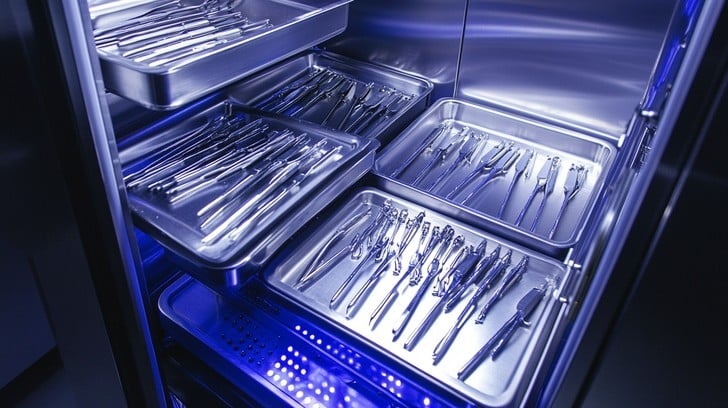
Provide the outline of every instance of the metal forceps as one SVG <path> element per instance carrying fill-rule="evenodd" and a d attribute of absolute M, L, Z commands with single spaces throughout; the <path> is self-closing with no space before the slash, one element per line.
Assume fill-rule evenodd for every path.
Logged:
<path fill-rule="evenodd" d="M 288 162 L 268 180 L 266 184 L 259 188 L 247 198 L 241 206 L 234 211 L 232 215 L 218 225 L 200 241 L 207 246 L 217 241 L 236 224 L 242 220 L 257 204 L 291 177 L 315 155 L 319 148 L 323 147 L 323 144 L 318 144 L 296 159 Z M 216 214 L 213 214 L 210 219 L 216 218 Z M 221 208 L 223 211 L 227 205 Z M 322 140 L 320 143 L 326 140 Z"/>
<path fill-rule="evenodd" d="M 468 275 L 467 279 L 459 283 L 458 287 L 453 289 L 449 300 L 445 305 L 444 311 L 447 313 L 459 302 L 464 292 L 474 283 L 479 282 L 483 275 L 498 258 L 500 251 L 500 246 L 499 246 L 487 256 L 484 257 L 487 245 L 487 240 L 484 238 L 475 250 L 478 254 L 479 260 L 475 267 L 474 272 Z M 443 292 L 448 288 L 443 288 Z"/>
<path fill-rule="evenodd" d="M 505 194 L 502 201 L 497 214 L 497 218 L 502 219 L 503 213 L 510 198 L 512 194 L 514 188 L 517 182 L 525 171 L 533 155 L 533 150 L 527 149 L 521 156 L 517 163 L 516 163 L 514 175 L 513 176 Z"/>
<path fill-rule="evenodd" d="M 307 168 L 302 170 L 285 184 L 281 186 L 280 190 L 274 196 L 270 196 L 258 203 L 250 216 L 242 223 L 233 229 L 228 235 L 228 239 L 235 242 L 242 234 L 261 219 L 265 215 L 279 204 L 283 198 L 290 194 L 295 192 L 299 186 L 313 174 L 332 157 L 341 152 L 342 146 L 338 146 L 325 153 L 318 159 L 317 159 Z"/>
<path fill-rule="evenodd" d="M 424 281 L 420 286 L 414 296 L 405 308 L 399 318 L 395 323 L 392 330 L 393 337 L 393 341 L 396 341 L 408 323 L 415 309 L 427 291 L 432 281 L 441 271 L 443 267 L 448 261 L 449 257 L 453 254 L 455 246 L 450 246 L 454 230 L 448 224 L 443 231 L 444 238 L 441 243 L 440 249 L 437 254 L 433 257 L 427 274 Z M 448 254 L 444 254 L 448 248 L 452 250 Z M 412 285 L 412 281 L 409 283 Z"/>
<path fill-rule="evenodd" d="M 551 195 L 554 189 L 559 168 L 560 162 L 559 157 L 554 157 L 551 164 L 546 183 L 540 203 L 534 218 L 531 225 L 530 230 L 532 232 L 534 231 L 539 220 L 544 210 L 547 198 Z"/>
<path fill-rule="evenodd" d="M 327 70 L 322 70 L 323 74 L 316 77 L 316 80 L 299 87 L 277 103 L 266 110 L 276 113 L 281 113 L 285 111 L 295 104 L 305 101 L 316 93 L 320 87 L 334 80 L 339 76 L 337 73 Z"/>
<path fill-rule="evenodd" d="M 463 327 L 471 313 L 476 309 L 477 303 L 484 293 L 492 287 L 492 284 L 500 275 L 510 263 L 511 253 L 509 249 L 508 252 L 494 264 L 483 281 L 479 283 L 476 290 L 464 308 L 458 316 L 455 323 L 445 335 L 437 344 L 433 352 L 433 364 L 437 364 L 447 351 L 462 327 Z M 461 295 L 462 292 L 453 294 L 445 306 L 445 313 L 452 309 L 452 301 Z M 491 254 L 496 256 L 499 252 L 500 246 Z"/>
<path fill-rule="evenodd" d="M 558 161 L 558 157 L 549 157 L 542 166 L 536 178 L 536 183 L 524 206 L 514 222 L 515 225 L 520 226 L 526 214 L 537 194 L 546 189 L 547 183 L 549 179 L 549 175 L 552 173 L 554 165 L 554 160 Z"/>
<path fill-rule="evenodd" d="M 353 314 L 352 314 L 362 297 L 374 284 L 386 270 L 391 261 L 397 256 L 398 250 L 397 244 L 392 244 L 395 240 L 399 228 L 407 217 L 407 210 L 403 209 L 400 213 L 394 228 L 389 244 L 389 249 L 385 248 L 381 250 L 375 259 L 378 263 L 382 254 L 386 251 L 386 256 L 380 264 L 374 271 L 363 285 L 359 289 L 352 298 L 346 308 L 345 315 L 350 318 Z M 405 233 L 404 238 L 408 235 Z"/>
<path fill-rule="evenodd" d="M 484 304 L 475 320 L 475 324 L 482 324 L 491 308 L 517 283 L 521 280 L 528 267 L 529 258 L 528 256 L 524 256 L 519 263 L 506 274 L 503 279 L 500 286 L 490 299 Z"/>
<path fill-rule="evenodd" d="M 395 244 L 397 247 L 396 251 L 395 264 L 393 275 L 399 275 L 401 268 L 401 256 L 408 246 L 416 234 L 423 222 L 425 216 L 425 212 L 420 212 L 417 216 L 408 220 L 400 242 Z"/>
<path fill-rule="evenodd" d="M 465 128 L 450 140 L 443 140 L 439 146 L 434 151 L 431 158 L 421 170 L 411 184 L 416 185 L 420 183 L 430 172 L 437 163 L 438 161 L 445 162 L 450 153 L 456 149 L 464 140 L 469 132 L 469 128 Z"/>
<path fill-rule="evenodd" d="M 516 152 L 509 149 L 493 166 L 488 172 L 486 176 L 478 183 L 462 201 L 463 205 L 471 199 L 483 189 L 494 178 L 507 173 L 510 167 L 517 158 Z"/>
<path fill-rule="evenodd" d="M 395 284 L 385 296 L 372 313 L 370 317 L 370 325 L 372 325 L 382 316 L 385 309 L 399 294 L 398 289 L 401 284 L 409 277 L 413 270 L 421 266 L 425 259 L 429 256 L 429 252 L 435 247 L 439 239 L 440 235 L 439 227 L 433 227 L 429 242 L 427 239 L 431 224 L 428 220 L 422 224 L 420 241 L 416 252 L 412 256 L 410 260 L 408 269 L 403 273 Z"/>
<path fill-rule="evenodd" d="M 545 288 L 533 288 L 518 302 L 515 313 L 495 334 L 489 341 L 475 353 L 457 373 L 457 377 L 462 381 L 466 380 L 483 360 L 485 358 L 491 356 L 495 359 L 504 349 L 517 329 L 521 326 L 529 327 L 532 324 L 526 320 L 534 311 L 545 295 Z"/>
<path fill-rule="evenodd" d="M 354 279 L 368 262 L 370 259 L 374 259 L 379 253 L 387 248 L 390 237 L 381 236 L 373 247 L 369 251 L 365 257 L 347 277 L 337 289 L 330 299 L 329 306 L 332 309 L 336 308 L 346 290 Z"/>
<path fill-rule="evenodd" d="M 560 221 L 568 204 L 581 189 L 586 179 L 587 171 L 585 167 L 572 164 L 569 170 L 566 181 L 564 185 L 564 199 L 559 210 L 552 226 L 548 234 L 548 238 L 552 239 L 558 227 Z"/>
<path fill-rule="evenodd" d="M 435 128 L 430 133 L 417 147 L 401 165 L 391 173 L 391 177 L 397 177 L 418 157 L 426 150 L 431 149 L 433 144 L 443 135 L 449 134 L 453 127 L 452 121 L 447 123 L 442 123 Z"/>
<path fill-rule="evenodd" d="M 393 97 L 385 104 L 380 104 L 375 112 L 370 115 L 367 120 L 363 122 L 356 128 L 355 133 L 362 134 L 375 124 L 389 117 L 389 116 L 398 112 L 408 103 L 411 98 L 411 96 L 403 94 L 397 91 Z"/>
<path fill-rule="evenodd" d="M 324 253 L 327 245 L 333 241 L 333 236 L 319 253 L 313 263 L 318 264 L 310 272 L 306 272 L 305 275 L 300 278 L 298 283 L 293 286 L 295 290 L 303 291 L 325 274 L 335 265 L 345 257 L 350 254 L 353 259 L 359 259 L 354 254 L 361 246 L 367 238 L 381 221 L 391 205 L 388 201 L 385 201 L 378 214 L 372 222 L 361 232 L 357 232 L 348 245 L 342 248 L 333 254 L 325 261 L 321 262 L 318 256 Z M 368 209 L 365 213 L 361 220 L 371 216 L 371 209 Z M 348 222 L 345 224 L 352 224 L 352 228 L 357 223 Z M 344 233 L 339 235 L 343 237 Z"/>
<path fill-rule="evenodd" d="M 440 315 L 440 312 L 459 287 L 461 282 L 469 276 L 473 272 L 473 268 L 481 255 L 476 251 L 472 251 L 472 246 L 470 251 L 468 251 L 468 255 L 461 260 L 451 273 L 452 277 L 451 282 L 441 297 L 427 313 L 420 323 L 410 335 L 404 344 L 406 350 L 411 351 L 420 339 L 432 325 Z"/>
<path fill-rule="evenodd" d="M 387 98 L 392 95 L 392 91 L 383 89 L 380 92 L 384 93 L 381 98 L 377 99 L 376 102 L 372 102 L 368 103 L 366 101 L 362 101 L 360 107 L 361 112 L 357 118 L 350 124 L 345 128 L 345 132 L 357 132 L 361 126 L 365 123 L 364 121 L 371 116 L 374 115 Z"/>
<path fill-rule="evenodd" d="M 338 80 L 331 85 L 326 88 L 318 89 L 314 95 L 305 104 L 298 108 L 293 110 L 289 116 L 296 117 L 306 112 L 314 105 L 320 102 L 330 98 L 334 95 L 337 89 L 348 80 L 345 76 L 341 76 Z"/>
<path fill-rule="evenodd" d="M 218 0 L 206 0 L 198 5 L 184 6 L 181 1 L 175 0 L 155 7 L 143 13 L 111 26 L 95 29 L 93 33 L 94 37 L 98 39 L 103 39 L 112 33 L 120 31 L 124 32 L 153 23 L 166 20 L 176 14 L 184 14 L 189 16 L 190 12 L 197 11 L 201 13 L 205 10 L 209 10 L 212 3 L 216 3 Z M 164 10 L 171 7 L 172 5 L 172 10 Z"/>
<path fill-rule="evenodd" d="M 451 191 L 446 196 L 447 199 L 451 200 L 459 193 L 462 188 L 468 184 L 482 173 L 488 171 L 497 163 L 500 158 L 512 149 L 513 142 L 506 143 L 501 143 L 495 146 L 482 157 L 475 170 L 470 173 Z"/>
<path fill-rule="evenodd" d="M 342 106 L 346 103 L 346 101 L 353 98 L 355 94 L 355 89 L 356 81 L 351 79 L 347 79 L 348 83 L 339 93 L 339 97 L 337 101 L 332 106 L 321 121 L 321 125 L 326 125 L 331 118 L 334 113 Z"/>
<path fill-rule="evenodd" d="M 299 89 L 305 89 L 312 84 L 318 82 L 325 75 L 329 72 L 325 69 L 320 69 L 309 74 L 303 81 L 299 80 L 285 86 L 262 101 L 257 103 L 256 106 L 258 109 L 267 110 L 272 103 L 281 103 L 276 101 L 285 101 L 287 97 Z"/>
<path fill-rule="evenodd" d="M 481 141 L 481 137 L 470 132 L 470 129 L 467 127 L 463 129 L 462 134 L 468 139 L 461 146 L 457 158 L 431 182 L 428 186 L 424 188 L 426 191 L 430 192 L 443 180 L 455 170 L 458 166 L 464 162 L 469 163 L 474 153 L 477 149 Z"/>
<path fill-rule="evenodd" d="M 219 208 L 201 226 L 205 228 L 213 223 L 224 206 L 236 197 L 240 196 L 242 192 L 263 182 L 266 177 L 287 164 L 299 160 L 313 149 L 307 144 L 310 139 L 306 134 L 302 134 L 293 138 L 286 137 L 284 143 L 277 147 L 273 155 L 272 154 L 260 164 L 260 170 L 253 172 L 249 172 L 246 176 L 239 180 L 224 192 L 197 211 L 197 216 L 202 216 L 216 208 Z M 304 145 L 299 150 L 291 151 L 288 150 L 300 145 Z"/>
<path fill-rule="evenodd" d="M 357 226 L 362 220 L 371 215 L 372 209 L 368 207 L 365 210 L 358 213 L 346 220 L 329 238 L 299 277 L 294 285 L 295 288 L 306 285 L 309 280 L 314 278 L 313 271 L 318 270 L 324 255 L 345 236 L 349 234 L 353 228 Z"/>
<path fill-rule="evenodd" d="M 373 82 L 368 82 L 365 86 L 364 90 L 360 96 L 353 100 L 347 111 L 343 116 L 339 123 L 336 127 L 337 130 L 341 130 L 346 122 L 350 119 L 353 113 L 354 112 L 364 106 L 364 102 L 372 91 L 374 84 Z M 354 86 L 354 95 L 356 92 L 356 86 Z"/>

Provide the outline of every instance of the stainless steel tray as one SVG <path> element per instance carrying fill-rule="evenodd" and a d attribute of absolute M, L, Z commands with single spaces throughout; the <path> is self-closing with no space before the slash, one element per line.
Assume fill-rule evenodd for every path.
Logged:
<path fill-rule="evenodd" d="M 203 269 L 228 270 L 247 264 L 257 265 L 264 262 L 280 244 L 331 201 L 337 194 L 366 173 L 372 166 L 377 142 L 313 127 L 304 123 L 267 117 L 262 114 L 223 100 L 198 112 L 187 112 L 185 119 L 175 118 L 176 124 L 167 125 L 163 122 L 150 126 L 150 134 L 120 151 L 131 209 L 140 227 L 190 264 Z M 131 176 L 149 174 L 139 171 L 146 169 L 165 153 L 166 146 L 179 146 L 185 136 L 215 124 L 219 117 L 234 118 L 240 127 L 266 126 L 267 130 L 243 144 L 212 149 L 221 154 L 231 151 L 235 160 L 261 153 L 259 161 L 232 168 L 237 170 L 228 177 L 219 179 L 192 177 L 193 182 L 204 182 L 202 189 L 193 191 L 186 200 L 173 201 L 178 195 L 171 192 L 182 180 L 168 184 L 169 176 L 156 176 L 149 180 Z M 213 210 L 198 216 L 200 209 L 224 194 L 248 176 L 254 181 L 258 175 L 261 184 L 246 183 L 251 189 L 238 191 L 230 197 L 228 208 L 211 227 L 202 228 L 203 221 L 213 214 Z M 221 230 L 214 240 L 204 240 L 219 225 L 229 219 L 245 205 L 250 209 L 234 224 L 243 225 L 234 240 L 228 234 L 232 229 Z M 272 150 L 263 150 L 257 141 L 286 141 L 278 149 L 278 158 L 291 157 L 293 161 L 277 162 L 269 159 Z M 250 205 L 265 185 L 271 186 L 266 195 L 260 195 L 257 206 Z M 158 179 L 172 188 L 150 189 Z M 296 179 L 316 163 L 321 163 L 302 179 Z M 222 162 L 214 162 L 212 169 L 219 170 Z M 198 148 L 204 144 L 196 140 L 190 144 Z M 292 131 L 292 136 L 284 137 L 279 132 Z M 302 156 L 306 158 L 297 166 L 295 159 Z M 213 130 L 210 135 L 223 135 L 219 130 Z M 239 153 L 249 146 L 253 146 L 246 154 Z M 205 147 L 218 144 L 205 142 Z M 270 167 L 270 174 L 262 171 Z M 283 177 L 286 168 L 291 170 Z M 276 162 L 279 166 L 268 167 Z"/>
<path fill-rule="evenodd" d="M 364 102 L 376 101 L 384 89 L 395 90 L 409 97 L 406 101 L 397 104 L 396 110 L 360 131 L 349 131 L 362 137 L 375 138 L 385 143 L 394 136 L 426 108 L 433 84 L 428 80 L 367 63 L 354 60 L 327 51 L 310 51 L 301 55 L 293 57 L 242 81 L 228 91 L 230 97 L 244 104 L 267 110 L 259 104 L 269 101 L 279 101 L 274 97 L 282 92 L 289 96 L 296 95 L 290 90 L 297 85 L 304 85 L 314 72 L 326 70 L 339 74 L 344 78 L 353 81 L 353 95 L 342 94 L 348 84 L 343 82 L 332 96 L 322 100 L 296 116 L 310 122 L 341 130 L 345 130 L 361 113 L 361 108 L 353 111 L 352 120 L 344 120 L 358 98 L 364 95 L 367 83 L 373 83 L 372 89 Z M 289 115 L 305 103 L 298 103 L 291 106 L 282 113 Z M 312 92 L 311 97 L 317 95 Z"/>
<path fill-rule="evenodd" d="M 385 148 L 377 158 L 373 172 L 381 179 L 380 187 L 474 225 L 553 256 L 560 256 L 578 240 L 588 218 L 597 203 L 597 199 L 615 155 L 616 148 L 602 140 L 498 110 L 454 99 L 441 99 L 434 104 Z M 488 167 L 459 189 L 460 184 L 476 170 L 491 149 L 497 145 L 507 145 L 511 142 L 514 153 L 509 167 L 486 182 Z M 433 188 L 429 188 L 448 167 L 453 166 L 464 143 L 452 145 L 444 162 L 437 153 L 437 149 L 461 138 L 464 128 L 472 130 L 471 136 L 476 135 L 483 137 L 469 163 L 462 161 Z M 548 159 L 559 157 L 560 167 L 552 185 L 553 189 L 543 202 L 540 216 L 536 216 L 544 196 L 543 190 L 537 192 L 529 207 L 525 205 L 535 190 L 539 173 Z M 581 186 L 561 211 L 567 195 L 564 189 L 571 164 L 583 169 Z M 534 153 L 520 177 L 513 181 L 521 154 L 529 149 Z M 419 152 L 418 147 L 428 144 L 428 136 L 437 134 L 438 126 L 453 126 L 431 141 L 432 146 Z M 403 165 L 411 155 L 416 155 L 411 163 L 402 170 Z M 478 185 L 484 186 L 463 203 Z M 514 223 L 525 208 L 520 225 Z M 551 234 L 560 210 L 562 216 Z M 507 190 L 514 182 L 510 196 Z"/>
<path fill-rule="evenodd" d="M 203 8 L 203 0 L 182 0 L 178 2 L 118 0 L 92 4 L 90 8 L 105 87 L 111 92 L 129 99 L 151 109 L 168 110 L 185 104 L 299 52 L 322 42 L 344 31 L 348 20 L 348 0 L 329 1 L 319 0 L 288 1 L 282 0 L 208 1 L 208 8 Z M 110 29 L 145 14 L 164 15 L 163 24 L 158 20 L 151 23 L 152 32 L 159 23 L 158 35 L 170 29 L 163 25 L 180 17 L 180 11 L 196 6 L 213 14 L 204 16 L 205 21 L 200 23 L 197 16 L 189 17 L 194 20 L 194 29 L 179 26 L 182 31 L 160 37 L 154 54 L 129 54 L 130 50 L 146 42 L 135 42 L 130 46 L 128 33 L 108 39 Z M 242 17 L 248 18 L 249 22 L 243 22 Z M 184 21 L 189 26 L 193 21 Z M 261 24 L 249 26 L 253 22 Z"/>
<path fill-rule="evenodd" d="M 421 374 L 429 381 L 434 381 L 464 398 L 488 406 L 502 406 L 514 403 L 524 392 L 560 305 L 555 298 L 547 295 L 529 319 L 533 325 L 518 330 L 498 359 L 484 359 L 470 376 L 461 381 L 457 376 L 459 369 L 512 315 L 520 298 L 534 288 L 555 288 L 564 280 L 565 270 L 562 264 L 535 252 L 494 237 L 438 213 L 373 188 L 365 188 L 357 191 L 328 219 L 308 235 L 304 242 L 299 242 L 278 265 L 264 272 L 265 279 L 271 287 L 304 308 L 325 319 L 374 348 Z M 406 278 L 393 302 L 374 321 L 370 321 L 372 313 L 404 274 L 394 275 L 390 266 L 361 298 L 361 303 L 347 311 L 348 305 L 376 268 L 370 263 L 354 277 L 338 304 L 331 305 L 329 300 L 366 255 L 354 262 L 348 254 L 324 275 L 302 286 L 298 282 L 305 270 L 338 229 L 354 216 L 369 208 L 373 210 L 370 220 L 386 203 L 399 211 L 407 209 L 409 219 L 424 211 L 424 220 L 442 228 L 449 224 L 454 230 L 454 236 L 463 235 L 466 245 L 478 246 L 485 238 L 487 243 L 485 253 L 489 254 L 500 244 L 502 255 L 512 249 L 512 267 L 526 256 L 530 259 L 526 273 L 492 308 L 482 324 L 472 322 L 481 308 L 494 294 L 504 278 L 498 279 L 479 301 L 447 352 L 437 364 L 433 364 L 433 350 L 440 339 L 453 325 L 477 287 L 474 283 L 468 286 L 462 301 L 447 313 L 442 313 L 409 351 L 404 348 L 411 334 L 431 308 L 443 298 L 432 295 L 429 286 L 399 337 L 393 340 L 393 327 L 424 281 L 414 286 L 407 285 Z M 367 221 L 352 229 L 326 252 L 332 254 L 345 247 L 371 221 Z M 416 249 L 420 236 L 420 231 L 403 252 L 403 273 Z M 424 262 L 423 273 L 427 273 L 432 256 Z"/>
<path fill-rule="evenodd" d="M 249 305 L 232 304 L 204 285 L 188 276 L 182 276 L 165 289 L 158 300 L 161 321 L 166 333 L 245 392 L 254 393 L 256 399 L 265 406 L 276 406 L 280 404 L 325 407 L 348 406 L 371 407 L 392 406 L 394 399 L 383 394 L 374 385 L 348 381 L 351 377 L 342 375 L 342 369 L 336 370 L 337 360 L 323 355 L 304 339 L 300 339 L 290 326 L 283 325 L 269 315 Z"/>

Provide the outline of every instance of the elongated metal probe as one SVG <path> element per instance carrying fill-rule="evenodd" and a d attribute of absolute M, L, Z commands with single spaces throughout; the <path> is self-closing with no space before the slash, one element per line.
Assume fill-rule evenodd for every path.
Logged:
<path fill-rule="evenodd" d="M 520 226 L 525 216 L 537 194 L 544 189 L 545 189 L 553 158 L 549 157 L 546 161 L 542 166 L 537 176 L 536 182 L 523 207 L 519 214 L 514 222 L 515 226 Z"/>
<path fill-rule="evenodd" d="M 425 214 L 422 210 L 417 216 L 408 220 L 401 240 L 397 245 L 397 253 L 395 259 L 395 264 L 393 272 L 394 275 L 398 275 L 401 271 L 401 259 L 402 255 L 416 234 L 422 224 L 425 217 Z"/>
<path fill-rule="evenodd" d="M 404 344 L 406 350 L 411 351 L 439 316 L 441 311 L 459 286 L 463 279 L 467 280 L 467 276 L 475 271 L 473 269 L 480 255 L 476 252 L 470 252 L 454 269 L 452 276 L 452 281 L 441 297 L 437 302 L 427 313 L 420 323 L 410 335 Z"/>
<path fill-rule="evenodd" d="M 492 307 L 511 289 L 522 279 L 524 273 L 526 273 L 528 266 L 529 258 L 528 256 L 524 256 L 519 263 L 508 271 L 503 278 L 499 287 L 490 299 L 484 304 L 475 320 L 475 324 L 482 324 Z"/>
<path fill-rule="evenodd" d="M 391 177 L 396 178 L 405 170 L 410 166 L 412 162 L 421 155 L 423 151 L 432 146 L 436 140 L 438 140 L 441 136 L 450 132 L 453 126 L 452 121 L 447 123 L 442 123 L 435 128 L 414 150 L 402 164 L 390 174 Z"/>
<path fill-rule="evenodd" d="M 353 99 L 355 93 L 355 89 L 356 81 L 349 79 L 348 81 L 348 85 L 340 91 L 338 100 L 332 106 L 328 111 L 320 123 L 325 126 L 332 117 L 332 116 L 339 108 L 345 104 L 348 99 Z"/>
<path fill-rule="evenodd" d="M 564 198 L 560 208 L 549 231 L 548 236 L 549 239 L 553 239 L 558 226 L 568 204 L 576 195 L 581 189 L 586 178 L 586 169 L 582 166 L 576 167 L 573 163 L 568 174 L 567 179 L 564 185 Z"/>
<path fill-rule="evenodd" d="M 304 281 L 308 280 L 311 276 L 311 272 L 315 270 L 319 265 L 324 256 L 328 253 L 328 251 L 362 221 L 371 215 L 372 210 L 369 206 L 366 209 L 357 213 L 344 222 L 329 238 L 326 242 L 319 250 L 312 260 L 307 266 L 301 274 L 294 285 L 297 285 Z"/>
<path fill-rule="evenodd" d="M 530 161 L 533 156 L 533 150 L 528 149 L 522 154 L 521 154 L 520 158 L 516 164 L 514 174 L 504 196 L 496 216 L 500 219 L 502 219 L 504 211 L 511 196 L 514 188 L 516 184 L 528 166 Z"/>
<path fill-rule="evenodd" d="M 390 238 L 386 237 L 382 239 L 369 251 L 365 257 L 347 277 L 337 289 L 332 296 L 329 303 L 330 309 L 335 309 L 340 301 L 341 298 L 353 280 L 360 272 L 370 259 L 373 259 L 379 251 L 384 250 L 388 244 Z"/>
<path fill-rule="evenodd" d="M 437 149 L 436 149 L 431 158 L 423 168 L 419 172 L 417 176 L 411 184 L 414 185 L 418 185 L 430 172 L 437 163 L 439 161 L 444 163 L 451 152 L 455 150 L 460 143 L 464 140 L 460 133 L 452 140 L 444 140 Z"/>
<path fill-rule="evenodd" d="M 354 313 L 353 313 L 361 300 L 363 295 L 369 291 L 370 289 L 386 271 L 389 264 L 396 254 L 396 252 L 391 248 L 384 259 L 374 271 L 363 285 L 359 288 L 346 307 L 345 311 L 345 315 L 349 318 L 353 317 Z"/>
<path fill-rule="evenodd" d="M 455 323 L 445 335 L 437 344 L 433 352 L 433 364 L 437 364 L 445 354 L 459 332 L 466 322 L 471 313 L 476 310 L 478 301 L 492 286 L 493 282 L 500 276 L 510 263 L 512 250 L 508 250 L 508 252 L 494 264 L 487 274 L 486 279 L 479 283 L 477 289 L 471 297 L 466 305 L 457 318 Z M 446 304 L 446 312 L 448 311 L 447 307 L 457 294 L 455 294 Z"/>
<path fill-rule="evenodd" d="M 490 170 L 504 154 L 512 148 L 513 142 L 508 143 L 500 143 L 489 150 L 481 159 L 475 169 L 463 178 L 445 197 L 450 200 L 451 200 L 460 192 L 463 187 L 467 185 L 480 175 Z"/>
<path fill-rule="evenodd" d="M 465 143 L 460 148 L 458 157 L 427 186 L 424 189 L 431 192 L 438 184 L 448 176 L 461 164 L 470 160 L 476 149 L 477 149 L 481 138 L 471 133 L 468 127 L 463 129 L 463 135 L 469 135 Z"/>
<path fill-rule="evenodd" d="M 497 177 L 505 174 L 513 163 L 517 157 L 514 151 L 509 150 L 498 160 L 488 172 L 487 174 L 470 192 L 461 202 L 461 203 L 465 204 L 482 191 L 488 183 Z"/>
<path fill-rule="evenodd" d="M 491 356 L 495 358 L 500 354 L 505 347 L 515 331 L 520 326 L 528 326 L 526 319 L 531 315 L 545 295 L 545 290 L 541 288 L 534 288 L 521 298 L 517 306 L 516 311 L 512 317 L 487 341 L 485 345 L 478 350 L 465 364 L 458 372 L 457 376 L 461 381 L 465 381 L 480 364 L 484 358 Z"/>
<path fill-rule="evenodd" d="M 347 111 L 343 116 L 339 123 L 336 127 L 336 129 L 341 130 L 346 122 L 350 119 L 354 111 L 361 108 L 363 106 L 364 102 L 372 91 L 374 84 L 373 82 L 368 82 L 365 86 L 364 90 L 361 95 L 354 100 Z"/>
<path fill-rule="evenodd" d="M 386 309 L 399 294 L 398 289 L 401 284 L 408 279 L 410 273 L 415 269 L 421 266 L 425 259 L 429 254 L 429 250 L 434 247 L 432 243 L 438 241 L 440 233 L 438 227 L 434 227 L 429 242 L 427 239 L 431 224 L 429 221 L 425 221 L 422 226 L 421 231 L 421 236 L 417 251 L 411 256 L 408 269 L 400 277 L 387 294 L 383 298 L 371 314 L 369 324 L 373 327 L 376 322 L 382 317 Z"/>
<path fill-rule="evenodd" d="M 393 341 L 396 341 L 408 323 L 415 309 L 427 291 L 432 280 L 435 276 L 441 272 L 443 265 L 448 261 L 446 256 L 441 262 L 440 260 L 450 245 L 454 231 L 451 226 L 447 225 L 443 231 L 440 249 L 432 260 L 424 282 L 420 286 L 414 296 L 405 308 L 399 318 L 395 323 L 392 330 L 393 337 Z"/>
<path fill-rule="evenodd" d="M 554 190 L 559 168 L 560 161 L 559 157 L 554 157 L 552 161 L 551 165 L 546 182 L 546 184 L 543 190 L 543 194 L 538 208 L 532 222 L 531 226 L 529 230 L 532 232 L 534 231 L 543 212 L 547 200 Z"/>

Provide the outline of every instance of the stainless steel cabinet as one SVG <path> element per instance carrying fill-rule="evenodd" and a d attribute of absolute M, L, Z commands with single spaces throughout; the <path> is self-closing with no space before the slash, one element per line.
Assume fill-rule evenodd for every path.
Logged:
<path fill-rule="evenodd" d="M 64 360 L 69 362 L 77 389 L 86 389 L 105 374 L 104 392 L 86 394 L 86 401 L 152 406 L 203 401 L 237 405 L 452 405 L 519 406 L 572 404 L 578 397 L 652 240 L 660 231 L 658 214 L 669 215 L 669 194 L 681 192 L 678 173 L 691 165 L 683 159 L 700 146 L 702 128 L 719 96 L 725 52 L 718 42 L 724 2 L 577 3 L 429 2 L 216 2 L 66 1 L 13 3 L 5 9 L 16 21 L 15 41 L 25 45 L 27 65 L 37 73 L 25 91 L 41 96 L 47 132 L 42 139 L 60 165 L 64 193 L 70 201 L 80 246 L 67 253 L 86 262 L 64 275 L 65 294 L 56 271 L 41 268 L 38 278 Z M 214 213 L 236 222 L 213 225 L 200 218 L 217 197 L 227 202 Z M 368 317 L 386 291 L 397 298 L 376 324 Z M 360 253 L 329 268 L 323 262 L 335 251 L 347 256 L 356 247 Z M 454 340 L 447 354 L 436 344 L 451 327 Z M 188 201 L 172 197 L 185 189 L 207 192 Z M 213 238 L 224 263 L 204 251 Z M 424 220 L 433 231 L 452 232 L 452 237 L 423 232 Z M 405 264 L 400 277 L 391 272 L 395 259 Z M 475 324 L 470 309 L 490 311 Z M 301 291 L 300 277 L 317 277 Z M 289 142 L 301 148 L 285 157 Z M 190 23 L 209 31 L 189 33 Z"/>

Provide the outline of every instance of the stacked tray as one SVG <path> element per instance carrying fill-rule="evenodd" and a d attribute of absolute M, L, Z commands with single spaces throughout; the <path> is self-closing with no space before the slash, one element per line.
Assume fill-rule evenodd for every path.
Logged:
<path fill-rule="evenodd" d="M 357 61 L 325 51 L 310 51 L 289 59 L 242 81 L 229 91 L 230 97 L 242 103 L 267 112 L 274 112 L 367 138 L 376 138 L 384 144 L 425 109 L 433 86 L 430 81 L 371 64 Z"/>
<path fill-rule="evenodd" d="M 96 45 L 106 88 L 110 91 L 152 109 L 167 110 L 176 108 L 343 32 L 347 24 L 349 0 L 330 1 L 314 0 L 291 1 L 277 0 L 215 0 L 143 1 L 111 0 L 91 4 L 90 9 Z"/>
<path fill-rule="evenodd" d="M 563 265 L 543 255 L 489 235 L 443 215 L 398 197 L 373 188 L 364 188 L 343 199 L 343 203 L 311 233 L 288 249 L 284 258 L 275 260 L 275 265 L 264 272 L 265 279 L 272 288 L 299 305 L 418 373 L 469 400 L 488 405 L 503 406 L 516 400 L 524 391 L 559 306 L 551 291 L 562 283 L 566 273 Z M 502 336 L 509 329 L 513 337 Z M 527 328 L 524 319 L 532 323 Z"/>
<path fill-rule="evenodd" d="M 336 370 L 337 362 L 336 356 L 327 356 L 319 349 L 325 344 L 330 349 L 341 345 L 322 335 L 316 336 L 317 342 L 310 341 L 308 337 L 299 337 L 302 331 L 309 335 L 309 328 L 293 323 L 298 320 L 295 316 L 279 321 L 282 317 L 275 313 L 244 301 L 232 303 L 195 279 L 185 275 L 176 280 L 163 291 L 158 300 L 162 325 L 184 346 L 209 363 L 211 367 L 242 389 L 257 392 L 256 396 L 272 394 L 281 400 L 261 402 L 265 406 L 279 406 L 282 399 L 286 404 L 315 407 L 338 406 L 379 407 L 396 405 L 395 397 L 384 394 L 374 385 L 351 380 L 350 375 L 342 375 L 342 370 Z"/>
<path fill-rule="evenodd" d="M 138 142 L 128 144 L 120 153 L 130 206 L 140 227 L 192 266 L 204 269 L 227 270 L 246 264 L 262 264 L 286 239 L 332 200 L 338 192 L 352 184 L 371 168 L 378 143 L 280 118 L 272 118 L 225 100 L 205 108 L 183 112 L 184 118 L 169 118 L 167 122 L 157 123 L 130 139 Z"/>
<path fill-rule="evenodd" d="M 440 99 L 384 149 L 377 159 L 374 172 L 380 178 L 380 187 L 416 202 L 424 204 L 469 223 L 553 256 L 560 256 L 578 240 L 586 222 L 593 210 L 615 155 L 615 147 L 599 139 L 504 112 L 453 99 Z"/>

